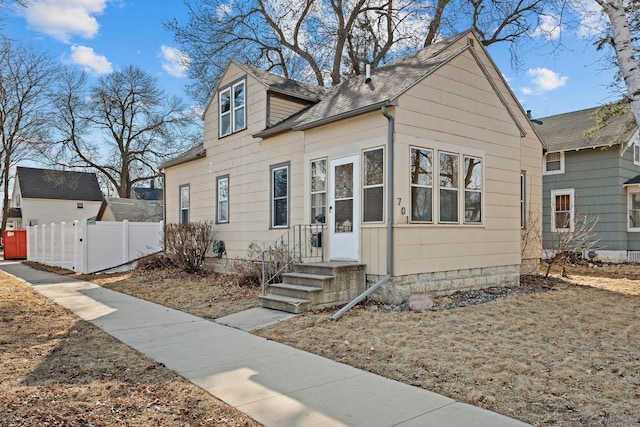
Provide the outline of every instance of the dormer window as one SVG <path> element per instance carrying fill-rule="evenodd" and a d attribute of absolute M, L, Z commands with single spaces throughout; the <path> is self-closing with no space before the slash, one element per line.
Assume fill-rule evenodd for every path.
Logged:
<path fill-rule="evenodd" d="M 227 87 L 220 90 L 219 95 L 219 136 L 222 137 L 237 132 L 246 128 L 246 84 L 245 80 L 241 80 Z"/>

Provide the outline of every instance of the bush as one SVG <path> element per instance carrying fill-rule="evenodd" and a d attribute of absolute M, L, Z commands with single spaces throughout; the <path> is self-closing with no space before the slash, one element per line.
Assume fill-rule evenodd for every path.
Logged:
<path fill-rule="evenodd" d="M 231 265 L 231 269 L 236 275 L 237 286 L 260 286 L 262 279 L 262 260 L 261 255 L 265 250 L 256 242 L 251 242 L 249 245 L 246 258 L 236 258 Z M 283 272 L 289 271 L 289 268 L 283 267 L 290 262 L 290 258 L 284 247 L 277 245 L 271 248 L 266 257 L 267 264 L 265 267 L 268 272 L 276 272 L 280 271 L 276 280 L 279 280 L 279 275 Z"/>
<path fill-rule="evenodd" d="M 137 261 L 136 266 L 136 271 L 141 272 L 145 272 L 157 270 L 161 270 L 169 268 L 176 268 L 177 266 L 173 260 L 165 254 L 161 253 L 159 254 L 153 254 L 142 258 Z"/>
<path fill-rule="evenodd" d="M 199 272 L 204 270 L 204 263 L 206 252 L 212 245 L 214 239 L 213 226 L 211 222 L 195 222 L 184 224 L 167 224 L 164 231 L 165 245 L 165 255 L 177 266 L 183 270 L 190 273 Z"/>

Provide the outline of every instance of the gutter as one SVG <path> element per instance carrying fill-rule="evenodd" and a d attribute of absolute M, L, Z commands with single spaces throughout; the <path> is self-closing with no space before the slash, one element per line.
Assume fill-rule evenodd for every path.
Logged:
<path fill-rule="evenodd" d="M 394 159 L 393 155 L 394 149 L 393 145 L 394 139 L 394 117 L 387 111 L 387 107 L 391 105 L 390 102 L 386 102 L 381 108 L 381 113 L 388 121 L 388 126 L 387 161 L 388 165 L 387 170 L 387 274 L 375 284 L 363 292 L 332 316 L 330 320 L 338 320 L 341 316 L 360 302 L 376 290 L 383 284 L 391 279 L 393 272 L 393 185 Z"/>

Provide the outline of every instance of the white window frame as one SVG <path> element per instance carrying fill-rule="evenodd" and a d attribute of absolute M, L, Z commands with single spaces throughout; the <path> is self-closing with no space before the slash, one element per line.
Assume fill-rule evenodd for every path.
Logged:
<path fill-rule="evenodd" d="M 565 171 L 565 153 L 561 151 L 560 152 L 546 153 L 543 159 L 543 175 L 563 174 Z M 548 156 L 551 154 L 559 154 L 560 156 L 559 160 L 560 164 L 560 169 L 558 170 L 554 170 L 548 171 L 547 168 L 548 160 Z"/>
<path fill-rule="evenodd" d="M 414 183 L 411 174 L 411 164 L 409 168 L 410 198 L 410 221 L 413 223 L 432 224 L 435 210 L 434 207 L 435 195 L 434 197 L 435 190 L 434 186 L 436 168 L 434 160 L 437 155 L 436 151 L 430 148 L 420 147 L 411 147 L 410 148 L 410 160 L 412 150 L 419 151 L 423 151 L 431 153 L 431 185 Z M 414 203 L 413 196 L 413 188 L 425 188 L 431 190 L 431 220 L 417 220 L 413 218 Z"/>
<path fill-rule="evenodd" d="M 560 189 L 556 190 L 551 190 L 551 215 L 550 219 L 551 229 L 552 232 L 573 232 L 575 225 L 575 198 L 574 189 Z M 558 228 L 555 223 L 556 213 L 556 197 L 564 195 L 568 195 L 570 200 L 570 219 L 569 228 Z"/>
<path fill-rule="evenodd" d="M 286 162 L 270 166 L 270 171 L 270 225 L 272 229 L 289 228 L 290 216 L 291 209 L 290 202 L 290 193 L 291 179 L 290 162 Z M 282 170 L 287 170 L 286 194 L 283 196 L 275 197 L 275 185 L 274 177 L 276 172 Z M 283 224 L 275 224 L 276 216 L 276 201 L 286 200 L 286 222 Z"/>
<path fill-rule="evenodd" d="M 320 159 L 315 159 L 310 162 L 310 201 L 309 199 L 310 205 L 311 224 L 319 223 L 324 224 L 327 222 L 327 214 L 326 210 L 327 206 L 327 172 L 328 162 L 327 158 L 322 158 Z M 313 184 L 314 168 L 315 163 L 324 163 L 324 169 L 325 173 L 324 180 L 324 184 L 323 188 L 314 190 Z M 322 208 L 322 212 L 324 215 L 324 221 L 320 221 L 316 218 L 313 215 L 315 208 Z M 314 205 L 314 196 L 324 194 L 324 205 Z"/>
<path fill-rule="evenodd" d="M 246 119 L 247 116 L 246 111 L 247 89 L 246 83 L 246 79 L 242 79 L 220 90 L 218 96 L 218 102 L 219 120 L 218 124 L 219 132 L 219 137 L 224 137 L 247 128 Z M 235 89 L 240 86 L 243 86 L 244 100 L 242 104 L 236 106 L 235 93 Z M 221 108 L 223 95 L 228 93 L 230 105 L 229 111 L 223 112 Z M 228 132 L 224 133 L 222 125 L 223 118 L 223 117 L 229 116 L 230 124 Z M 237 118 L 238 114 L 242 114 L 242 126 L 236 126 Z"/>
<path fill-rule="evenodd" d="M 627 231 L 632 232 L 640 232 L 640 219 L 637 224 L 633 225 L 632 218 L 632 214 L 631 212 L 633 208 L 632 199 L 634 195 L 640 195 L 640 188 L 634 188 L 634 190 L 628 192 L 627 201 L 627 210 L 628 214 L 627 223 Z M 640 217 L 640 211 L 639 214 Z"/>
<path fill-rule="evenodd" d="M 464 193 L 462 197 L 463 205 L 462 207 L 463 211 L 463 223 L 477 225 L 483 223 L 484 215 L 483 205 L 484 203 L 484 158 L 477 156 L 463 155 L 461 165 L 462 165 L 460 173 L 461 175 L 461 185 L 462 183 Z M 466 173 L 466 160 L 469 159 L 480 160 L 480 188 L 468 188 L 464 181 L 464 177 Z M 467 193 L 480 193 L 480 221 L 473 221 L 467 220 L 467 199 L 466 197 Z"/>
<path fill-rule="evenodd" d="M 179 223 L 182 224 L 189 223 L 190 219 L 190 186 L 191 185 L 188 184 L 179 186 Z M 184 200 L 183 196 L 183 192 L 186 192 L 186 197 L 187 205 L 186 208 L 183 204 Z M 186 211 L 186 222 L 184 215 Z"/>
<path fill-rule="evenodd" d="M 385 194 L 384 190 L 385 178 L 385 153 L 383 147 L 376 147 L 376 148 L 364 150 L 362 156 L 362 186 L 363 190 L 362 195 L 362 223 L 379 223 L 384 222 L 385 216 Z M 366 179 L 367 179 L 366 172 L 366 154 L 375 151 L 382 151 L 382 182 L 379 183 L 367 184 Z M 365 220 L 367 207 L 365 203 L 367 190 L 374 189 L 376 188 L 382 188 L 382 195 L 381 218 L 373 220 Z"/>
<path fill-rule="evenodd" d="M 459 153 L 442 150 L 437 151 L 437 174 L 433 174 L 437 177 L 437 204 L 438 208 L 437 212 L 438 216 L 438 222 L 444 224 L 461 224 L 461 208 L 464 204 L 464 200 L 461 201 L 461 194 L 465 194 L 461 189 L 461 157 Z M 446 187 L 441 185 L 441 155 L 451 156 L 453 158 L 457 159 L 456 168 L 456 186 Z M 442 201 L 442 191 L 453 193 L 455 192 L 456 208 L 456 216 L 455 220 L 443 220 L 441 211 Z M 462 212 L 462 216 L 464 219 L 464 212 Z"/>
<path fill-rule="evenodd" d="M 216 217 L 216 223 L 221 224 L 229 223 L 229 175 L 219 176 L 216 181 L 217 195 L 217 200 L 216 204 L 217 208 Z M 226 194 L 221 193 L 221 184 L 226 182 Z M 221 218 L 221 213 L 226 211 L 226 219 Z M 222 207 L 224 202 L 226 202 L 226 208 Z"/>
<path fill-rule="evenodd" d="M 633 154 L 634 164 L 636 165 L 640 165 L 640 137 L 639 137 L 634 141 L 633 148 L 634 149 Z"/>

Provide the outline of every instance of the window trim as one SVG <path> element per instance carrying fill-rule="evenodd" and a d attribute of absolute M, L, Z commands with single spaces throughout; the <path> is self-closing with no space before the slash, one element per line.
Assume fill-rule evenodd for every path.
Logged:
<path fill-rule="evenodd" d="M 374 148 L 369 148 L 362 151 L 362 193 L 361 197 L 362 201 L 362 224 L 368 224 L 385 223 L 385 214 L 386 198 L 384 189 L 385 187 L 385 162 L 385 153 L 384 146 L 379 146 Z M 376 151 L 378 150 L 382 151 L 382 184 L 376 184 L 366 185 L 365 180 L 365 153 Z M 367 189 L 372 189 L 375 188 L 382 188 L 382 219 L 373 221 L 365 221 L 365 194 Z"/>
<path fill-rule="evenodd" d="M 635 139 L 635 140 L 633 144 L 633 159 L 634 165 L 640 165 L 640 136 Z"/>
<path fill-rule="evenodd" d="M 328 193 L 327 189 L 328 181 L 328 158 L 325 157 L 323 158 L 312 159 L 309 163 L 310 167 L 309 174 L 310 183 L 309 181 L 309 190 L 310 198 L 309 196 L 310 218 L 311 224 L 327 224 L 327 211 Z M 325 166 L 325 172 L 324 189 L 314 191 L 313 186 L 313 175 L 314 169 L 313 165 L 318 162 L 324 162 Z M 325 220 L 322 222 L 318 221 L 312 216 L 314 211 L 314 207 L 319 207 L 313 205 L 313 195 L 324 194 L 325 196 L 324 201 L 323 212 Z"/>
<path fill-rule="evenodd" d="M 464 224 L 475 225 L 483 224 L 484 216 L 484 191 L 485 193 L 484 184 L 484 158 L 479 156 L 470 155 L 462 153 L 462 167 L 460 173 L 463 178 L 466 171 L 466 159 L 468 158 L 480 160 L 480 169 L 481 177 L 480 190 L 474 189 L 468 189 L 464 183 L 464 179 L 460 180 L 463 188 L 463 193 L 462 197 L 463 204 L 462 208 L 463 214 L 462 220 Z M 467 192 L 480 193 L 480 221 L 467 221 L 466 216 L 466 196 Z"/>
<path fill-rule="evenodd" d="M 520 174 L 520 203 L 521 225 L 521 229 L 526 229 L 526 221 L 527 217 L 526 212 L 526 171 L 522 170 Z"/>
<path fill-rule="evenodd" d="M 569 189 L 563 189 L 551 190 L 551 211 L 550 224 L 552 232 L 573 232 L 575 228 L 575 193 L 573 188 Z M 557 228 L 555 221 L 556 211 L 555 206 L 556 208 L 556 197 L 563 195 L 569 195 L 570 205 L 569 207 L 570 211 L 570 228 Z"/>
<path fill-rule="evenodd" d="M 218 131 L 219 139 L 241 131 L 247 129 L 247 90 L 246 77 L 243 77 L 219 89 L 218 94 Z M 235 88 L 243 84 L 244 98 L 244 103 L 239 107 L 235 107 Z M 224 93 L 229 92 L 229 111 L 222 113 L 221 106 L 221 100 Z M 228 133 L 222 133 L 222 120 L 223 116 L 229 115 L 230 124 Z M 236 128 L 236 112 L 241 109 L 243 112 L 243 126 L 240 128 Z"/>
<path fill-rule="evenodd" d="M 627 211 L 628 215 L 627 220 L 627 232 L 640 232 L 640 223 L 634 227 L 631 224 L 632 218 L 630 213 L 632 209 L 632 199 L 633 195 L 640 195 L 640 188 L 635 187 L 634 190 L 628 190 L 627 197 Z"/>
<path fill-rule="evenodd" d="M 409 207 L 411 211 L 409 217 L 411 223 L 422 224 L 434 224 L 434 215 L 435 211 L 434 206 L 435 199 L 434 195 L 435 187 L 434 171 L 435 167 L 434 161 L 437 151 L 431 148 L 413 146 L 409 146 L 409 161 L 411 162 L 411 154 L 413 150 L 420 151 L 427 151 L 431 153 L 431 185 L 414 184 L 411 175 L 411 163 L 408 169 L 409 173 L 410 194 L 409 195 Z M 413 219 L 413 187 L 418 188 L 427 188 L 431 189 L 431 220 L 417 220 Z"/>
<path fill-rule="evenodd" d="M 547 175 L 562 174 L 565 172 L 565 153 L 562 151 L 558 152 L 554 152 L 550 153 L 549 152 L 544 155 L 543 162 L 543 175 Z M 547 170 L 548 158 L 549 154 L 555 154 L 557 153 L 561 154 L 560 155 L 560 160 L 559 158 L 560 165 L 560 169 L 558 170 L 549 171 Z"/>
<path fill-rule="evenodd" d="M 179 224 L 184 224 L 190 222 L 190 184 L 184 184 L 179 186 Z M 183 206 L 183 200 L 182 196 L 183 194 L 183 190 L 187 190 L 188 201 L 189 205 L 186 209 Z M 187 214 L 186 219 L 186 223 L 183 219 L 183 211 L 186 211 Z"/>
<path fill-rule="evenodd" d="M 270 194 L 270 229 L 286 229 L 290 227 L 290 220 L 291 208 L 290 204 L 291 176 L 291 172 L 290 161 L 287 161 L 272 165 L 270 165 L 270 174 L 269 178 Z M 275 217 L 275 212 L 274 183 L 274 171 L 285 169 L 287 170 L 287 187 L 286 204 L 287 208 L 286 217 L 286 224 L 282 225 L 274 225 Z"/>
<path fill-rule="evenodd" d="M 438 157 L 437 184 L 437 204 L 438 224 L 460 224 L 460 212 L 461 208 L 464 204 L 464 202 L 460 204 L 461 194 L 465 194 L 460 191 L 461 183 L 460 175 L 461 171 L 460 162 L 460 153 L 447 150 L 437 150 Z M 457 185 L 454 187 L 443 187 L 440 182 L 441 172 L 440 165 L 441 159 L 441 155 L 446 155 L 451 156 L 457 159 L 457 167 L 456 176 Z M 444 220 L 442 218 L 442 214 L 441 210 L 442 204 L 442 199 L 441 195 L 443 190 L 456 193 L 456 219 L 452 221 Z"/>
<path fill-rule="evenodd" d="M 216 224 L 225 224 L 230 222 L 230 214 L 229 216 L 230 206 L 229 197 L 230 189 L 229 184 L 230 186 L 229 174 L 227 174 L 216 177 Z M 227 186 L 227 195 L 225 200 L 220 199 L 220 183 L 226 180 Z M 221 211 L 220 204 L 223 200 L 227 202 L 226 211 L 226 220 L 220 220 L 220 212 Z"/>

